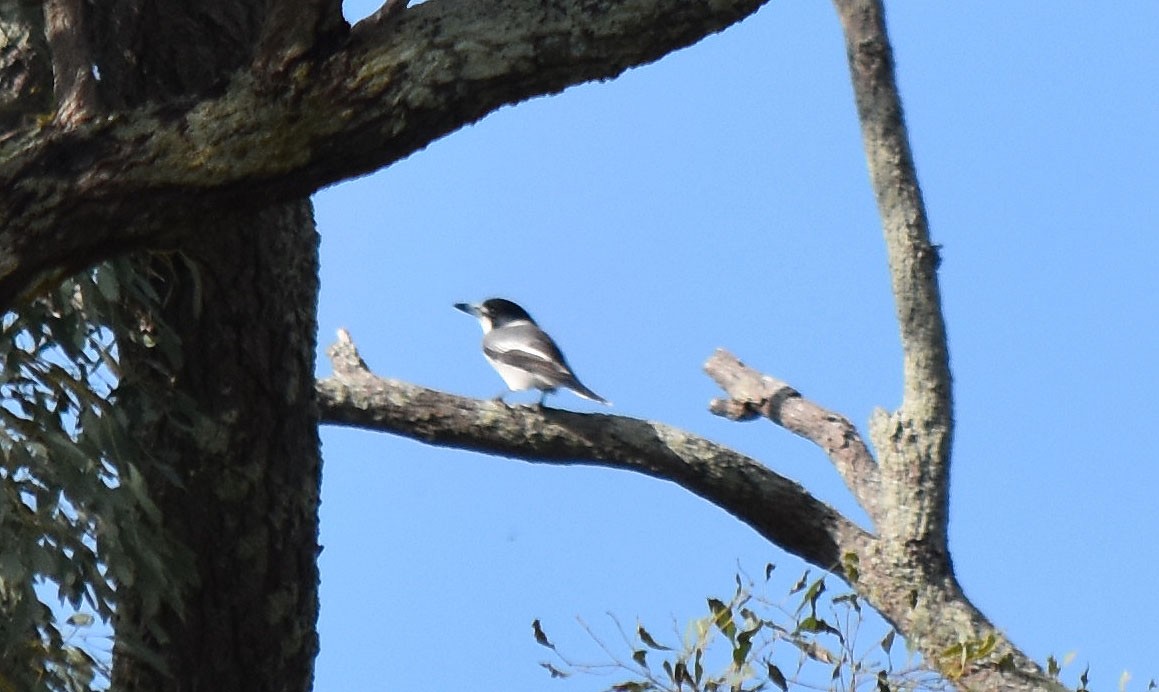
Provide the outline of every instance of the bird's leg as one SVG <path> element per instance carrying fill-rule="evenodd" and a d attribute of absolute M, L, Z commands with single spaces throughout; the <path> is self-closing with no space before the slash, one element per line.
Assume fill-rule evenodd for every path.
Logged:
<path fill-rule="evenodd" d="M 492 398 L 492 401 L 502 404 L 505 406 L 510 407 L 507 403 L 504 398 L 507 392 L 505 391 L 499 393 L 499 394 Z"/>

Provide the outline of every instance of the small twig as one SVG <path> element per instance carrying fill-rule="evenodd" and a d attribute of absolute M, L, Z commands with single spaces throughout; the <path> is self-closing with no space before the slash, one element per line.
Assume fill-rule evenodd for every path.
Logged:
<path fill-rule="evenodd" d="M 337 332 L 337 341 L 327 349 L 327 354 L 330 359 L 336 375 L 347 378 L 356 377 L 368 377 L 372 376 L 368 366 L 359 353 L 348 331 L 341 327 Z"/>

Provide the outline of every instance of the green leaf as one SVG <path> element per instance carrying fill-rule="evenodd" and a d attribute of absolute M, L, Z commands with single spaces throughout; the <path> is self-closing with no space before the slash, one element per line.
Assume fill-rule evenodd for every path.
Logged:
<path fill-rule="evenodd" d="M 90 625 L 94 622 L 94 618 L 91 614 L 85 613 L 74 613 L 65 621 L 69 624 L 78 627 L 86 627 Z"/>
<path fill-rule="evenodd" d="M 736 632 L 736 627 L 731 609 L 719 599 L 709 598 L 708 603 L 710 609 L 713 615 L 713 622 L 729 640 L 731 642 L 735 642 Z"/>
<path fill-rule="evenodd" d="M 119 301 L 120 297 L 120 286 L 114 270 L 109 265 L 101 265 L 95 271 L 95 280 L 96 286 L 101 296 L 109 303 L 115 303 Z"/>
<path fill-rule="evenodd" d="M 990 655 L 996 648 L 999 640 L 997 636 L 994 632 L 990 632 L 984 640 L 970 647 L 971 658 L 975 660 L 980 660 Z"/>
<path fill-rule="evenodd" d="M 806 570 L 795 584 L 791 588 L 789 592 L 790 594 L 794 594 L 804 589 L 808 581 L 811 571 L 812 570 L 806 569 Z"/>
<path fill-rule="evenodd" d="M 773 684 L 784 692 L 787 692 L 788 686 L 786 678 L 777 666 L 770 662 L 766 662 L 767 668 L 767 674 L 770 681 Z"/>
<path fill-rule="evenodd" d="M 880 670 L 877 675 L 876 684 L 876 692 L 891 692 L 891 689 L 889 685 L 888 676 L 884 670 Z"/>
<path fill-rule="evenodd" d="M 821 577 L 811 583 L 803 596 L 800 604 L 797 609 L 796 614 L 802 612 L 807 604 L 810 608 L 810 612 L 815 615 L 816 611 L 816 603 L 819 597 L 826 589 L 824 577 Z"/>
<path fill-rule="evenodd" d="M 999 660 L 997 665 L 999 670 L 1003 672 L 1012 672 L 1016 669 L 1012 652 L 1009 652 Z"/>
<path fill-rule="evenodd" d="M 860 598 L 856 593 L 847 593 L 832 599 L 833 604 L 848 604 L 852 609 L 858 613 L 861 613 Z"/>
<path fill-rule="evenodd" d="M 842 568 L 850 583 L 854 583 L 858 581 L 859 577 L 859 556 L 854 552 L 846 552 L 842 558 Z"/>
<path fill-rule="evenodd" d="M 673 650 L 671 648 L 658 644 L 641 624 L 638 627 L 637 633 L 642 642 L 647 646 L 655 650 L 669 651 Z"/>
<path fill-rule="evenodd" d="M 29 577 L 28 572 L 20 554 L 7 550 L 4 552 L 0 552 L 0 582 L 7 584 L 18 584 L 23 582 Z"/>
<path fill-rule="evenodd" d="M 638 665 L 642 667 L 647 668 L 647 664 L 646 660 L 647 650 L 643 649 L 637 649 L 632 653 L 632 658 Z"/>
<path fill-rule="evenodd" d="M 843 637 L 839 630 L 832 626 L 823 619 L 810 615 L 799 622 L 797 626 L 797 632 L 824 633 L 833 634 L 843 641 Z"/>
<path fill-rule="evenodd" d="M 826 664 L 838 662 L 840 659 L 827 649 L 815 641 L 803 647 L 802 651 L 808 656 L 813 659 Z"/>
<path fill-rule="evenodd" d="M 880 646 L 886 654 L 889 654 L 894 641 L 896 632 L 892 629 L 881 639 Z"/>
<path fill-rule="evenodd" d="M 752 638 L 760 631 L 761 627 L 759 624 L 757 627 L 742 632 L 737 636 L 736 645 L 733 650 L 732 654 L 733 664 L 738 668 L 744 665 L 752 648 Z"/>
<path fill-rule="evenodd" d="M 534 619 L 532 625 L 534 637 L 536 642 L 541 645 L 554 650 L 555 646 L 549 641 L 546 635 L 541 628 L 541 624 L 539 619 Z"/>
<path fill-rule="evenodd" d="M 628 681 L 614 685 L 610 688 L 610 692 L 647 692 L 656 689 L 654 686 L 649 683 L 634 681 Z"/>

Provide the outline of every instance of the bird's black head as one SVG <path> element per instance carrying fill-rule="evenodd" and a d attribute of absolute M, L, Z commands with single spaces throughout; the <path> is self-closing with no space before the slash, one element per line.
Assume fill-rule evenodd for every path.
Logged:
<path fill-rule="evenodd" d="M 529 313 L 516 303 L 502 298 L 492 298 L 484 301 L 480 306 L 480 311 L 490 319 L 493 326 L 498 327 L 510 322 L 522 320 L 534 323 Z"/>
<path fill-rule="evenodd" d="M 485 333 L 496 327 L 516 321 L 526 321 L 534 324 L 534 321 L 524 309 L 514 302 L 499 298 L 491 298 L 477 305 L 464 303 L 457 303 L 453 307 L 477 318 L 482 326 Z"/>

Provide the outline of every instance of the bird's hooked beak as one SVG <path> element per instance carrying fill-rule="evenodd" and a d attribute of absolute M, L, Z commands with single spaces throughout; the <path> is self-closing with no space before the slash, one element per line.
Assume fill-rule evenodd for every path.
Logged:
<path fill-rule="evenodd" d="M 479 318 L 481 317 L 481 308 L 477 305 L 466 303 L 457 303 L 453 305 L 457 309 L 474 317 Z"/>

